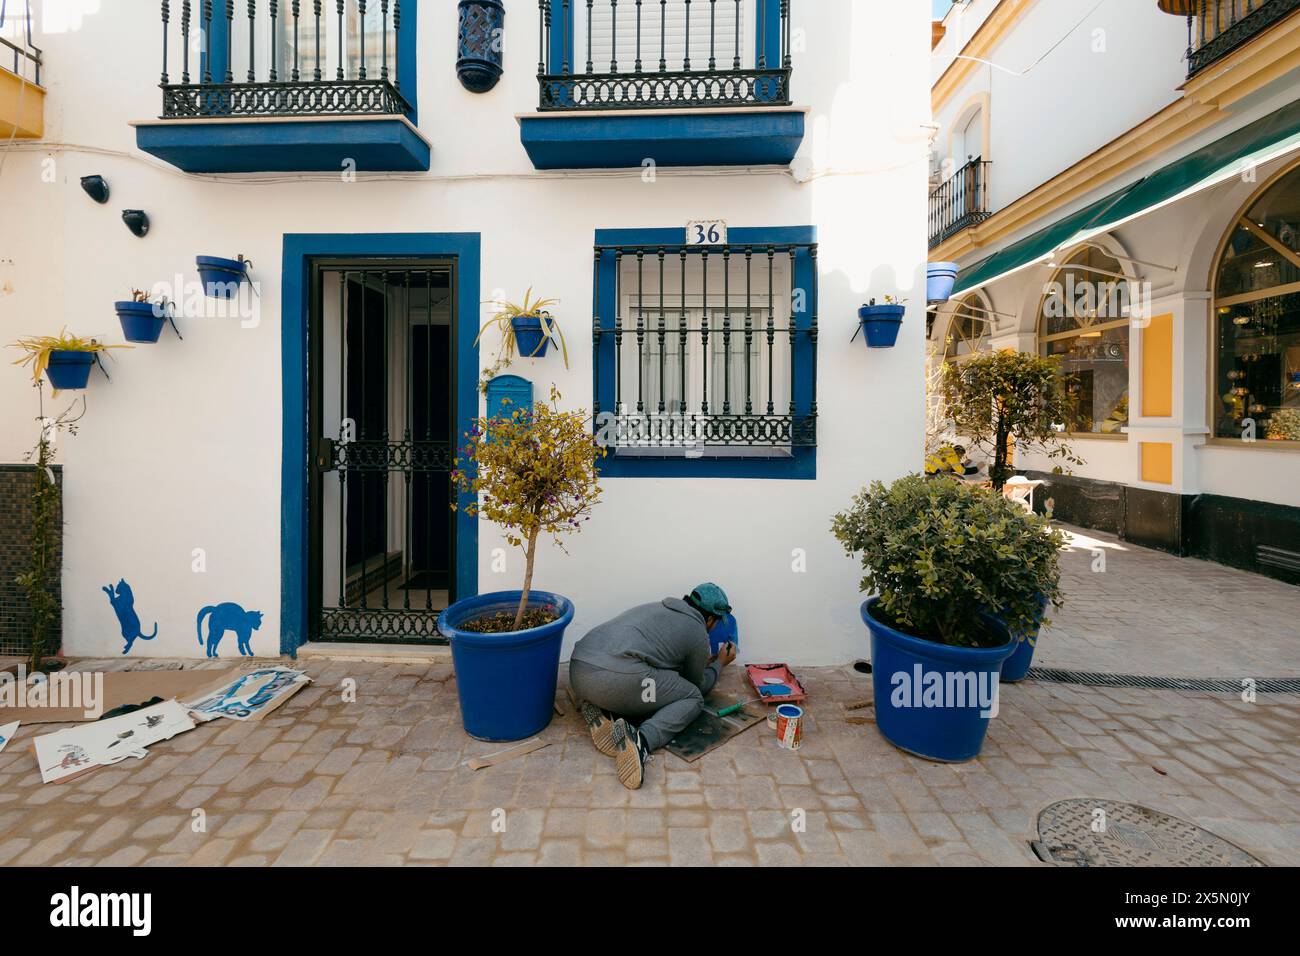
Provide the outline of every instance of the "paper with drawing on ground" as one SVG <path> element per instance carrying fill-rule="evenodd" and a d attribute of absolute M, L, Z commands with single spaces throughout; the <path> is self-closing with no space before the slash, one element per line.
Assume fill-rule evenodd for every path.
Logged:
<path fill-rule="evenodd" d="M 72 727 L 35 738 L 34 747 L 43 782 L 51 783 L 132 757 L 141 758 L 147 755 L 146 747 L 193 729 L 196 725 L 182 705 L 175 701 L 165 702 L 118 717 Z"/>
<path fill-rule="evenodd" d="M 199 719 L 205 721 L 220 717 L 226 717 L 238 720 L 259 719 L 279 706 L 311 680 L 304 672 L 278 666 L 253 669 L 240 675 L 226 685 L 188 704 L 188 708 Z"/>

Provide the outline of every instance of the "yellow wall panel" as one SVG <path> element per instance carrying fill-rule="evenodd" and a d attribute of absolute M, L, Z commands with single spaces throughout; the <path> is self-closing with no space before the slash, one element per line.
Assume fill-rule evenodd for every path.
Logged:
<path fill-rule="evenodd" d="M 1142 340 L 1141 353 L 1141 413 L 1143 417 L 1169 417 L 1173 415 L 1173 315 L 1168 313 L 1152 317 L 1149 324 L 1141 331 Z"/>
<path fill-rule="evenodd" d="M 1158 442 L 1141 442 L 1140 446 L 1141 452 L 1141 477 L 1143 481 L 1167 484 L 1173 484 L 1173 444 Z"/>

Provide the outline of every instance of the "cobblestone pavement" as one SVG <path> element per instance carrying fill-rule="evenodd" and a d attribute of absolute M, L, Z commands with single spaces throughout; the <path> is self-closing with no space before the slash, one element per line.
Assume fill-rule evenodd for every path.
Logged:
<path fill-rule="evenodd" d="M 1066 606 L 1050 615 L 1052 620 L 1035 652 L 1035 665 L 1073 670 L 1179 677 L 1231 678 L 1300 677 L 1300 587 L 1221 565 L 1141 548 L 1104 533 L 1061 525 L 1073 538 L 1061 561 Z"/>
<path fill-rule="evenodd" d="M 66 784 L 42 785 L 28 744 L 55 725 L 27 726 L 0 756 L 0 865 L 698 864 L 1037 864 L 1029 848 L 1039 810 L 1059 798 L 1090 797 L 1132 801 L 1194 821 L 1272 864 L 1300 864 L 1300 695 L 1263 695 L 1252 705 L 1229 695 L 1025 683 L 1006 688 L 981 757 L 961 766 L 932 763 L 905 755 L 879 737 L 867 707 L 850 711 L 842 705 L 870 697 L 870 680 L 848 667 L 803 670 L 811 702 L 803 749 L 783 751 L 763 723 L 690 765 L 668 754 L 656 755 L 643 789 L 631 793 L 617 783 L 613 761 L 597 754 L 571 706 L 542 735 L 549 747 L 477 773 L 463 766 L 466 759 L 501 747 L 472 740 L 460 730 L 451 665 L 316 661 L 307 666 L 316 682 L 261 722 L 218 721 L 153 746 L 147 758 L 102 769 Z M 340 684 L 350 676 L 357 684 L 356 703 L 344 703 Z M 207 832 L 194 832 L 195 809 L 204 811 Z"/>

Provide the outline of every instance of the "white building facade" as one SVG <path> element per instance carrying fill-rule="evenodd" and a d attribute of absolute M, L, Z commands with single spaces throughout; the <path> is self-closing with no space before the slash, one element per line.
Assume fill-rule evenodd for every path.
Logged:
<path fill-rule="evenodd" d="M 63 490 L 62 650 L 71 655 L 203 656 L 203 610 L 247 615 L 254 655 L 294 653 L 309 642 L 429 641 L 446 602 L 522 583 L 523 560 L 493 525 L 450 513 L 448 473 L 458 438 L 498 395 L 477 390 L 500 347 L 495 330 L 475 341 L 493 298 L 546 295 L 565 338 L 543 357 L 516 359 L 497 383 L 543 400 L 555 385 L 564 407 L 616 415 L 629 439 L 602 463 L 604 499 L 580 534 L 540 555 L 534 585 L 570 597 L 578 610 L 565 645 L 624 608 L 715 580 L 727 590 L 740 618 L 742 658 L 821 664 L 862 657 L 866 633 L 857 615 L 859 570 L 829 534 L 829 518 L 865 483 L 916 471 L 922 458 L 928 21 L 923 5 L 825 0 L 609 3 L 534 2 L 110 3 L 32 2 L 33 43 L 41 49 L 44 131 L 14 136 L 0 166 L 4 340 L 67 331 L 123 345 L 114 303 L 139 288 L 172 302 L 176 318 L 156 342 L 113 351 L 82 393 L 42 391 L 46 416 L 85 400 L 76 433 L 56 437 Z M 38 436 L 39 395 L 22 368 L 8 366 L 0 381 L 0 460 L 20 464 Z M 851 340 L 860 303 L 888 294 L 911 302 L 897 346 L 873 352 Z M 209 296 L 195 267 L 199 255 L 252 262 L 233 301 Z M 121 212 L 143 211 L 148 232 L 133 235 Z"/>
<path fill-rule="evenodd" d="M 1051 460 L 1020 451 L 1016 466 L 1048 484 L 1039 494 L 1059 517 L 1178 554 L 1199 556 L 1300 583 L 1300 384 L 1300 214 L 1300 5 L 1289 0 L 1075 4 L 1057 0 L 974 0 L 954 7 L 937 31 L 931 102 L 938 127 L 932 164 L 931 258 L 961 264 L 952 300 L 932 312 L 930 338 L 934 359 L 959 362 L 978 350 L 1008 348 L 1055 356 L 1075 378 L 1074 421 L 1061 423 L 1083 463 L 1060 475 Z"/>

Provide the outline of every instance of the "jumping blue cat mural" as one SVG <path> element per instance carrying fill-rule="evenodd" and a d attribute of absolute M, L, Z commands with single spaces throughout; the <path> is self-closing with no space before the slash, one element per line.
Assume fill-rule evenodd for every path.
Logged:
<path fill-rule="evenodd" d="M 203 647 L 203 618 L 209 615 L 206 651 L 207 657 L 214 658 L 219 656 L 218 650 L 220 642 L 228 630 L 236 633 L 238 652 L 244 656 L 254 656 L 250 644 L 252 632 L 260 628 L 263 616 L 261 611 L 246 611 L 237 604 L 227 602 L 214 606 L 208 606 L 201 609 L 196 620 L 196 626 L 199 644 Z"/>
<path fill-rule="evenodd" d="M 134 608 L 134 596 L 132 590 L 125 580 L 121 579 L 115 587 L 111 585 L 101 588 L 107 595 L 118 620 L 122 637 L 126 642 L 123 652 L 124 656 L 130 652 L 136 640 L 153 640 L 159 631 L 155 621 L 151 635 L 143 635 L 140 619 Z"/>

